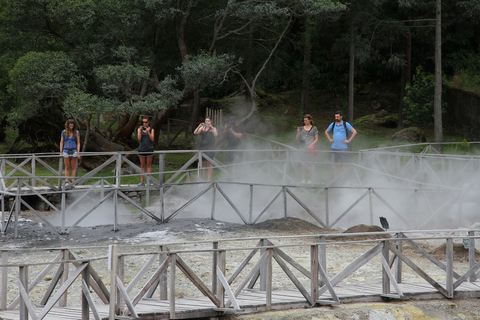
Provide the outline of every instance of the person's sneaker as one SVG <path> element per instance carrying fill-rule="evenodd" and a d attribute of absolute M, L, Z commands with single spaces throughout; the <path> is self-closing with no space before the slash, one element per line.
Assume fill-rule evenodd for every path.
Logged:
<path fill-rule="evenodd" d="M 145 186 L 144 182 L 141 182 L 137 185 L 141 187 Z"/>

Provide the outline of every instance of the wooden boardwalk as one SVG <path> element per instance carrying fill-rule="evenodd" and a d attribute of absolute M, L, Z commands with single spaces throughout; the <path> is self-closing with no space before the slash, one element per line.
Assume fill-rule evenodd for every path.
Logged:
<path fill-rule="evenodd" d="M 136 312 L 140 319 L 193 319 L 203 317 L 210 317 L 221 316 L 227 313 L 245 314 L 273 310 L 280 310 L 296 308 L 306 308 L 311 306 L 297 290 L 278 290 L 272 292 L 272 302 L 270 310 L 266 306 L 266 293 L 257 289 L 244 289 L 237 299 L 241 309 L 236 311 L 219 309 L 207 298 L 184 298 L 176 299 L 175 304 L 176 313 L 172 318 L 170 314 L 170 304 L 168 300 L 161 300 L 157 298 L 150 298 L 144 299 L 136 305 Z M 386 296 L 382 294 L 382 284 L 376 285 L 362 285 L 336 286 L 335 291 L 341 303 L 368 302 L 383 302 L 395 300 L 391 295 Z M 414 283 L 400 283 L 399 285 L 404 295 L 404 299 L 441 299 L 445 297 L 428 284 Z M 82 319 L 82 312 L 80 307 L 54 307 L 44 319 L 49 320 L 77 320 Z M 464 282 L 456 289 L 454 298 L 480 298 L 480 282 Z M 0 318 L 6 320 L 19 320 L 20 318 L 18 310 L 2 310 L 0 314 Z M 321 296 L 315 307 L 319 307 L 328 304 L 328 300 L 335 304 L 328 292 Z M 108 306 L 99 306 L 98 309 L 101 319 L 109 319 L 109 313 Z M 127 316 L 119 316 L 115 319 L 134 319 Z M 94 319 L 92 312 L 89 318 Z M 41 310 L 37 308 L 37 313 Z"/>
<path fill-rule="evenodd" d="M 227 314 L 246 314 L 265 311 L 298 308 L 310 308 L 343 303 L 395 301 L 408 299 L 427 300 L 431 299 L 480 298 L 480 263 L 475 258 L 475 230 L 470 230 L 466 239 L 464 230 L 437 230 L 432 237 L 424 230 L 420 238 L 409 237 L 402 231 L 391 236 L 388 232 L 368 233 L 386 236 L 386 238 L 355 241 L 339 241 L 367 233 L 345 234 L 305 235 L 296 237 L 252 238 L 189 242 L 147 247 L 141 250 L 138 246 L 108 246 L 108 256 L 82 258 L 68 248 L 44 249 L 39 261 L 26 265 L 22 263 L 9 263 L 9 250 L 1 250 L 0 319 L 24 320 L 61 319 L 95 320 L 136 319 L 191 319 L 221 316 Z M 360 242 L 361 246 L 345 261 L 341 262 L 343 269 L 333 271 L 326 252 L 342 250 L 339 246 Z M 445 242 L 445 257 L 435 257 L 418 245 L 425 240 Z M 454 259 L 454 241 L 468 243 L 468 261 Z M 48 284 L 33 295 L 33 290 L 47 275 L 55 272 L 55 276 Z M 366 264 L 373 276 L 359 276 L 356 272 Z M 8 280 L 18 282 L 18 293 L 7 290 Z M 295 242 L 281 245 L 272 244 L 286 238 Z M 411 250 L 404 251 L 404 245 L 413 248 L 417 254 L 411 254 Z M 75 296 L 67 303 L 67 293 Z M 51 252 L 51 259 L 47 259 L 47 252 Z M 275 291 L 279 284 L 283 289 Z M 39 294 L 44 295 L 40 303 Z M 31 258 L 30 250 L 25 253 Z M 410 280 L 402 281 L 407 275 Z M 36 273 L 35 279 L 28 280 Z M 336 269 L 339 261 L 334 261 Z"/>

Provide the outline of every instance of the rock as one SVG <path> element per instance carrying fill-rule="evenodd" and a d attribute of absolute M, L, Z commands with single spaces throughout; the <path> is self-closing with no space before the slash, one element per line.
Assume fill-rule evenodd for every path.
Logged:
<path fill-rule="evenodd" d="M 421 130 L 422 129 L 420 129 L 416 127 L 410 127 L 402 130 L 396 133 L 392 136 L 391 141 L 406 142 L 425 142 L 426 140 L 425 136 Z"/>

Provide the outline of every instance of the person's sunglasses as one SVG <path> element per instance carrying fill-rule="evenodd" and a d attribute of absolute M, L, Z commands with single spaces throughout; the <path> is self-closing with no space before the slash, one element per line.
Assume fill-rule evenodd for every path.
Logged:
<path fill-rule="evenodd" d="M 148 123 L 148 121 L 143 121 L 143 123 Z"/>

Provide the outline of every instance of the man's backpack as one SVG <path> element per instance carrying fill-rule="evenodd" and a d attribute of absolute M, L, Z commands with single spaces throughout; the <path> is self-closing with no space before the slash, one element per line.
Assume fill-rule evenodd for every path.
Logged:
<path fill-rule="evenodd" d="M 346 140 L 348 140 L 349 136 L 349 132 L 346 125 L 347 123 L 346 121 L 342 121 L 343 123 L 343 124 L 345 131 L 346 136 Z M 334 129 L 336 125 L 335 126 L 335 122 L 332 122 L 332 131 L 331 129 L 332 133 L 332 137 L 334 133 Z"/>

